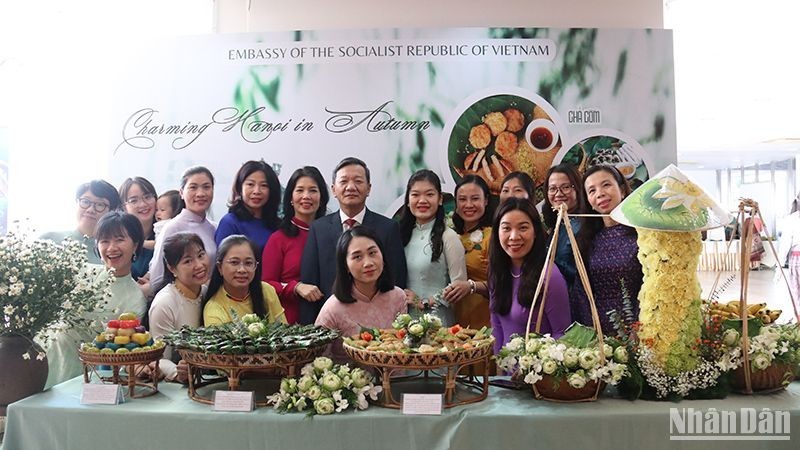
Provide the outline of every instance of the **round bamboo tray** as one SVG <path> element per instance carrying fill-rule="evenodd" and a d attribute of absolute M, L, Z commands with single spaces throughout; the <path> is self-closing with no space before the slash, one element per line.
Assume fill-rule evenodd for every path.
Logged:
<path fill-rule="evenodd" d="M 402 353 L 371 351 L 343 343 L 343 347 L 348 356 L 359 364 L 374 367 L 381 379 L 383 390 L 380 406 L 398 409 L 402 407 L 402 403 L 393 398 L 392 384 L 419 382 L 425 383 L 432 379 L 438 379 L 444 386 L 443 408 L 449 408 L 484 400 L 488 396 L 489 377 L 485 374 L 481 375 L 482 381 L 478 380 L 477 376 L 458 378 L 459 370 L 478 364 L 488 364 L 493 348 L 493 337 L 483 341 L 481 345 L 471 349 L 447 352 L 417 353 Z M 417 376 L 401 376 L 410 370 L 422 371 Z"/>
<path fill-rule="evenodd" d="M 780 391 L 786 389 L 786 386 L 794 380 L 794 375 L 792 367 L 788 364 L 774 363 L 764 370 L 750 370 L 750 377 L 752 393 L 770 393 Z M 733 373 L 731 380 L 731 385 L 734 391 L 748 394 L 746 382 L 745 377 L 744 366 L 740 366 Z"/>
<path fill-rule="evenodd" d="M 164 354 L 165 346 L 154 350 L 133 353 L 115 354 L 90 353 L 79 350 L 78 354 L 83 366 L 84 383 L 89 383 L 95 375 L 102 383 L 112 383 L 128 387 L 128 397 L 133 398 L 138 398 L 150 396 L 158 392 L 158 381 L 160 377 L 159 361 Z M 139 365 L 149 364 L 155 362 L 155 369 L 151 381 L 139 379 L 135 376 L 135 368 Z M 98 366 L 109 366 L 113 369 L 111 376 L 100 375 Z M 126 369 L 123 374 L 120 369 Z"/>
<path fill-rule="evenodd" d="M 188 376 L 188 394 L 191 399 L 200 403 L 213 404 L 213 400 L 209 397 L 198 394 L 197 390 L 208 385 L 218 383 L 227 379 L 228 390 L 234 391 L 240 388 L 242 374 L 257 373 L 264 376 L 273 377 L 296 377 L 303 366 L 323 354 L 327 344 L 319 346 L 282 352 L 263 354 L 243 354 L 233 355 L 211 354 L 184 349 L 176 349 L 187 364 Z M 202 369 L 221 372 L 226 376 L 204 379 L 201 375 Z M 267 406 L 267 401 L 256 401 L 256 406 Z"/>

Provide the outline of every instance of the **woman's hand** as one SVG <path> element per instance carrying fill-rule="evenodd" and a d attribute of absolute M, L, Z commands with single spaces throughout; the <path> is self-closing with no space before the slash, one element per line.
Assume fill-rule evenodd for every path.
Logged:
<path fill-rule="evenodd" d="M 156 362 L 152 362 L 145 365 L 136 366 L 135 372 L 138 377 L 144 378 L 152 380 L 154 374 L 156 370 Z M 158 373 L 159 380 L 162 380 L 165 376 L 163 371 L 159 370 Z"/>
<path fill-rule="evenodd" d="M 468 281 L 464 280 L 458 280 L 449 284 L 443 291 L 444 299 L 451 304 L 456 303 L 462 299 L 471 292 L 472 286 Z"/>
<path fill-rule="evenodd" d="M 425 309 L 424 305 L 421 298 L 412 290 L 408 289 L 403 289 L 406 297 L 406 303 L 407 305 L 416 309 L 421 310 Z"/>
<path fill-rule="evenodd" d="M 180 360 L 177 364 L 176 369 L 177 367 L 177 373 L 174 381 L 184 384 L 188 383 L 188 365 L 184 360 Z"/>
<path fill-rule="evenodd" d="M 308 301 L 313 302 L 317 302 L 323 298 L 323 294 L 317 286 L 300 282 L 295 285 L 294 294 Z"/>

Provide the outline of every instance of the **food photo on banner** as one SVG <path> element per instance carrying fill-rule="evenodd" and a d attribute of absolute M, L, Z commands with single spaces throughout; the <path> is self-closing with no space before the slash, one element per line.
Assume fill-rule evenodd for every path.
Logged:
<path fill-rule="evenodd" d="M 392 215 L 400 208 L 406 181 L 415 170 L 428 167 L 441 177 L 443 192 L 450 192 L 465 175 L 476 174 L 488 183 L 495 203 L 503 177 L 512 171 L 524 171 L 534 179 L 536 200 L 543 200 L 544 177 L 549 167 L 567 161 L 582 171 L 596 164 L 615 164 L 636 187 L 648 179 L 656 170 L 676 161 L 674 87 L 671 31 L 659 30 L 520 28 L 462 28 L 305 31 L 223 35 L 167 40 L 132 52 L 139 62 L 118 75 L 127 87 L 114 93 L 113 129 L 109 132 L 112 180 L 123 179 L 133 173 L 144 173 L 161 190 L 174 188 L 182 170 L 196 163 L 210 167 L 219 185 L 228 187 L 242 161 L 262 158 L 276 170 L 283 185 L 294 170 L 309 163 L 318 167 L 327 179 L 336 163 L 348 155 L 365 160 L 375 180 L 367 202 L 370 209 Z M 219 198 L 212 207 L 212 220 L 219 220 L 227 208 Z"/>

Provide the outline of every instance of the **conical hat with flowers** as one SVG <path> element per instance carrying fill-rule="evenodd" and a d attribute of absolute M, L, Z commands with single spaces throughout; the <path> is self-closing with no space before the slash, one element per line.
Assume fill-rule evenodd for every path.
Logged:
<path fill-rule="evenodd" d="M 639 187 L 611 212 L 611 218 L 620 223 L 634 227 L 666 231 L 701 231 L 727 225 L 734 219 L 722 208 L 699 186 L 693 182 L 674 165 L 670 165 Z"/>

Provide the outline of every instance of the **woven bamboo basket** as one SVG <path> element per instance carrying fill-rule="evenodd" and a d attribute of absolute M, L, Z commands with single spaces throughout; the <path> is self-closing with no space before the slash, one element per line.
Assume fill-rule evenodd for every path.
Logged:
<path fill-rule="evenodd" d="M 756 393 L 768 393 L 783 390 L 793 379 L 793 369 L 786 364 L 775 363 L 763 371 L 752 371 L 749 353 L 750 340 L 748 332 L 748 320 L 741 320 L 741 343 L 743 359 L 743 365 L 733 372 L 732 386 L 734 391 L 749 395 Z M 764 223 L 758 204 L 755 200 L 742 198 L 739 204 L 737 219 L 737 226 L 740 231 L 740 293 L 739 316 L 746 318 L 748 314 L 747 298 L 748 294 L 750 265 L 750 255 L 754 236 L 759 236 L 754 224 L 756 217 Z M 786 284 L 794 311 L 795 318 L 800 324 L 800 316 L 788 280 L 782 267 L 779 263 L 778 268 Z M 764 232 L 773 255 L 778 259 L 778 253 L 774 246 L 771 238 L 765 228 Z M 721 273 L 718 273 L 711 292 L 716 289 Z M 728 248 L 733 243 L 733 232 L 728 243 Z"/>
<path fill-rule="evenodd" d="M 78 354 L 83 366 L 84 383 L 89 383 L 95 376 L 104 383 L 112 383 L 128 387 L 128 395 L 132 398 L 137 398 L 149 396 L 158 392 L 159 370 L 159 361 L 163 355 L 165 347 L 143 352 L 116 354 L 89 353 L 79 350 Z M 155 363 L 155 369 L 150 381 L 136 377 L 136 367 L 151 363 Z M 111 376 L 100 375 L 99 366 L 111 366 Z"/>
<path fill-rule="evenodd" d="M 563 379 L 560 380 L 550 375 L 544 375 L 543 378 L 534 385 L 534 394 L 539 391 L 540 398 L 552 401 L 565 402 L 574 402 L 591 401 L 595 400 L 597 396 L 596 392 L 601 392 L 604 388 L 604 383 L 595 381 L 588 381 L 583 388 L 573 388 Z"/>
<path fill-rule="evenodd" d="M 493 337 L 485 340 L 479 347 L 458 351 L 423 353 L 409 353 L 373 351 L 348 345 L 344 342 L 343 347 L 348 356 L 359 363 L 375 367 L 383 367 L 407 370 L 432 370 L 445 367 L 458 365 L 462 366 L 484 360 L 492 354 Z"/>
<path fill-rule="evenodd" d="M 480 375 L 483 381 L 477 381 L 469 377 L 459 378 L 458 374 L 462 368 L 480 364 L 487 364 L 492 354 L 494 338 L 484 339 L 476 348 L 457 351 L 424 353 L 402 353 L 373 351 L 344 344 L 343 348 L 349 357 L 360 364 L 373 367 L 379 375 L 383 389 L 380 406 L 398 409 L 402 407 L 402 403 L 394 398 L 392 386 L 401 383 L 417 381 L 427 382 L 431 379 L 440 380 L 444 386 L 443 408 L 448 408 L 483 401 L 488 395 L 489 379 L 487 375 Z M 419 375 L 406 376 L 408 371 L 421 371 Z M 459 394 L 459 385 L 467 391 Z"/>
<path fill-rule="evenodd" d="M 113 354 L 91 353 L 79 351 L 79 359 L 84 363 L 94 365 L 118 365 L 145 364 L 155 361 L 161 358 L 164 352 L 165 348 L 161 348 L 147 351 L 133 353 Z"/>
<path fill-rule="evenodd" d="M 582 388 L 576 389 L 564 380 L 556 380 L 552 377 L 544 375 L 542 379 L 532 385 L 533 392 L 536 399 L 566 403 L 596 401 L 605 383 L 589 382 Z M 533 316 L 537 300 L 541 298 L 538 315 L 535 325 L 535 333 L 539 333 L 541 326 L 550 279 L 555 262 L 555 255 L 560 227 L 563 222 L 569 223 L 569 215 L 563 203 L 559 208 L 553 235 L 545 262 L 545 267 L 540 276 L 534 296 L 534 300 L 531 306 L 526 330 L 530 330 Z M 604 339 L 594 297 L 586 270 L 571 226 L 565 226 L 571 245 L 578 275 L 586 292 L 591 312 L 593 323 L 600 349 L 600 358 L 601 364 L 605 364 L 605 356 L 603 352 Z M 531 334 L 526 332 L 525 341 L 526 347 Z"/>
<path fill-rule="evenodd" d="M 751 393 L 770 393 L 780 391 L 786 389 L 786 386 L 794 380 L 794 375 L 791 365 L 779 363 L 775 363 L 763 370 L 751 370 L 749 376 Z M 734 390 L 738 392 L 747 393 L 747 381 L 743 367 L 738 367 L 732 374 L 731 385 Z"/>
<path fill-rule="evenodd" d="M 242 375 L 255 373 L 268 378 L 293 377 L 297 376 L 300 368 L 309 363 L 324 352 L 327 344 L 282 352 L 262 354 L 243 354 L 233 355 L 213 354 L 178 348 L 178 352 L 187 364 L 188 378 L 188 395 L 192 400 L 206 404 L 213 404 L 212 398 L 198 394 L 198 389 L 209 385 L 226 381 L 228 390 L 234 391 L 240 388 Z M 203 378 L 202 374 L 203 370 L 221 372 L 225 377 Z M 267 406 L 266 400 L 256 402 L 256 406 Z"/>

